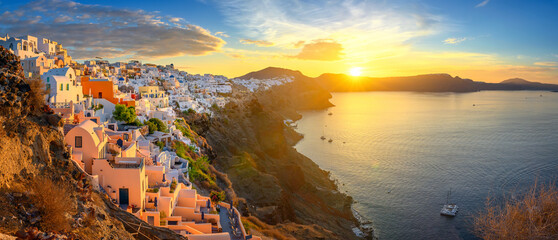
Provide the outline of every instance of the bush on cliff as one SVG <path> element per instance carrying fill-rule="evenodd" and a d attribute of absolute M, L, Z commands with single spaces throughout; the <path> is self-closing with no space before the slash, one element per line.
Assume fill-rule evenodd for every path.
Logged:
<path fill-rule="evenodd" d="M 33 197 L 32 199 L 34 204 L 42 214 L 40 224 L 43 229 L 48 229 L 58 231 L 68 230 L 70 226 L 69 223 L 69 219 L 66 218 L 66 214 L 71 210 L 71 199 L 68 194 L 70 191 L 69 187 L 65 184 L 61 183 L 54 183 L 50 178 L 40 176 L 35 178 L 33 182 L 31 182 L 30 186 L 33 193 Z"/>
<path fill-rule="evenodd" d="M 538 186 L 535 184 L 524 196 L 512 199 L 509 198 L 504 200 L 503 204 L 497 204 L 489 199 L 486 204 L 486 208 L 473 217 L 474 231 L 478 237 L 488 240 L 511 239 L 515 239 L 519 240 L 524 239 L 558 239 L 558 188 L 554 185 L 546 185 Z"/>

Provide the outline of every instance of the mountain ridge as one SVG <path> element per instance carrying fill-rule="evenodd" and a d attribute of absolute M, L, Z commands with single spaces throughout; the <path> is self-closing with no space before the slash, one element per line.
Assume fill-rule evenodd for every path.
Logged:
<path fill-rule="evenodd" d="M 447 73 L 424 74 L 411 76 L 389 77 L 371 77 L 363 76 L 355 77 L 344 74 L 328 73 L 324 73 L 319 76 L 314 78 L 306 76 L 299 71 L 284 68 L 272 67 L 268 67 L 258 71 L 254 71 L 239 77 L 241 79 L 248 79 L 252 78 L 261 79 L 268 79 L 276 77 L 290 76 L 312 80 L 325 89 L 331 92 L 347 92 L 370 91 L 405 91 L 428 92 L 470 92 L 486 90 L 535 90 L 558 91 L 558 84 L 534 82 L 519 78 L 514 78 L 505 80 L 498 83 L 491 83 L 483 82 L 457 76 L 453 77 Z"/>

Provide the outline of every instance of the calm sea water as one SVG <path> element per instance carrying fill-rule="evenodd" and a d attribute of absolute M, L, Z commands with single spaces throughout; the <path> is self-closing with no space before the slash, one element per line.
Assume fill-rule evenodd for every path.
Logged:
<path fill-rule="evenodd" d="M 486 91 L 471 93 L 427 93 L 393 92 L 335 93 L 331 101 L 335 106 L 325 111 L 302 112 L 303 117 L 298 123 L 298 130 L 305 138 L 296 145 L 297 150 L 310 158 L 337 179 L 342 190 L 347 192 L 356 200 L 355 209 L 373 222 L 380 239 L 474 239 L 471 230 L 471 214 L 481 210 L 488 195 L 499 199 L 505 194 L 516 196 L 530 187 L 536 179 L 540 182 L 555 180 L 558 175 L 558 93 L 525 91 Z M 460 206 L 457 218 L 440 217 L 439 211 L 446 200 L 446 192 L 452 188 L 452 200 Z M 332 144 L 319 139 L 321 135 L 333 140 Z"/>

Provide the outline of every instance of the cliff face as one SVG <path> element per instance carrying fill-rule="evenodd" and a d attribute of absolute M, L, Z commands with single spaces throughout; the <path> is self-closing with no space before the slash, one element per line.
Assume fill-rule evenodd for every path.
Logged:
<path fill-rule="evenodd" d="M 142 229 L 141 234 L 134 236 L 127 231 L 136 232 L 139 219 L 111 205 L 105 197 L 93 189 L 92 184 L 82 172 L 75 166 L 65 145 L 63 136 L 59 129 L 61 120 L 58 116 L 42 113 L 42 104 L 37 103 L 42 99 L 41 92 L 44 87 L 23 78 L 21 66 L 17 57 L 0 47 L 0 158 L 0 234 L 15 235 L 24 239 L 46 239 L 50 237 L 86 239 L 131 239 L 135 237 L 141 239 L 151 239 L 155 237 L 167 239 L 179 239 L 180 236 L 166 229 Z"/>
<path fill-rule="evenodd" d="M 202 134 L 213 148 L 216 157 L 213 161 L 216 168 L 228 175 L 235 193 L 242 203 L 244 198 L 247 204 L 240 204 L 240 211 L 257 217 L 268 225 L 266 228 L 251 228 L 259 231 L 265 235 L 283 238 L 310 239 L 351 239 L 356 238 L 351 228 L 357 225 L 350 208 L 352 201 L 350 197 L 339 192 L 335 183 L 329 178 L 329 173 L 322 170 L 312 161 L 295 150 L 292 146 L 302 137 L 284 123 L 284 119 L 297 119 L 301 116 L 295 112 L 299 110 L 322 109 L 333 105 L 327 101 L 331 96 L 328 92 L 318 86 L 311 78 L 297 76 L 295 81 L 229 104 L 212 118 L 208 131 Z M 270 70 L 276 72 L 277 68 Z"/>

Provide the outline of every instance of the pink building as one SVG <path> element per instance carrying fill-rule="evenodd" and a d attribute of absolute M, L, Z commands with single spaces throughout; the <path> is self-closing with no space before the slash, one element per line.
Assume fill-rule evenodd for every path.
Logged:
<path fill-rule="evenodd" d="M 160 153 L 158 157 L 167 156 L 167 161 L 158 161 L 150 165 L 146 164 L 147 156 L 151 155 L 144 146 L 138 144 L 148 142 L 140 135 L 139 130 L 121 131 L 115 131 L 101 126 L 90 120 L 86 120 L 69 130 L 65 137 L 65 141 L 72 149 L 72 159 L 80 165 L 92 178 L 97 179 L 98 183 L 107 193 L 114 203 L 152 225 L 166 227 L 178 233 L 185 235 L 197 235 L 201 237 L 212 234 L 217 239 L 228 239 L 228 233 L 221 233 L 220 216 L 208 197 L 200 196 L 195 190 L 191 188 L 191 184 L 186 185 L 177 181 L 182 178 L 183 170 L 173 169 L 175 159 L 168 154 Z"/>

